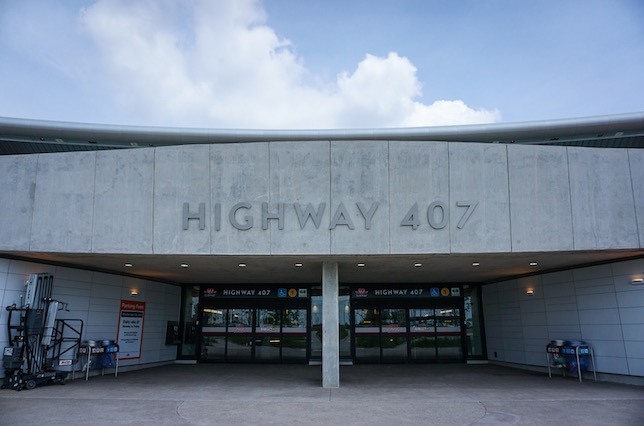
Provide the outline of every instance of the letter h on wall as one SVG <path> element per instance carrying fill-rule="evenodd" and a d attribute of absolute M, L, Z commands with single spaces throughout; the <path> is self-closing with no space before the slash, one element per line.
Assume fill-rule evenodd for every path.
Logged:
<path fill-rule="evenodd" d="M 183 203 L 183 230 L 189 230 L 189 220 L 194 219 L 199 219 L 199 229 L 204 231 L 205 227 L 205 203 L 199 203 L 199 213 L 191 213 L 189 210 L 189 203 L 185 202 L 187 203 Z"/>

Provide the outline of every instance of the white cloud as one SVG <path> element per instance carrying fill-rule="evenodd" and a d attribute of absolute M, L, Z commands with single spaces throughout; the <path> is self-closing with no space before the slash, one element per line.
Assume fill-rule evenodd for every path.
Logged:
<path fill-rule="evenodd" d="M 267 24 L 265 13 L 257 1 L 249 0 L 214 1 L 196 0 L 192 2 L 100 0 L 83 10 L 79 17 L 82 27 L 95 43 L 103 71 L 121 107 L 140 124 L 184 126 L 251 128 L 334 128 L 418 126 L 493 122 L 500 118 L 498 111 L 470 108 L 464 102 L 441 100 L 428 105 L 418 102 L 423 87 L 417 78 L 415 66 L 406 58 L 392 52 L 386 57 L 367 55 L 351 73 L 343 71 L 334 82 L 325 85 L 313 84 L 315 70 L 307 70 L 290 42 L 278 36 Z"/>

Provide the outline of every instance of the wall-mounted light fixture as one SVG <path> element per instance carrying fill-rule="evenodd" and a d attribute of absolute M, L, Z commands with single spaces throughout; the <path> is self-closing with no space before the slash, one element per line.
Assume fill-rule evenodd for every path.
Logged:
<path fill-rule="evenodd" d="M 636 279 L 632 279 L 631 282 L 632 285 L 640 285 L 644 284 L 644 279 L 642 278 L 634 278 Z"/>
<path fill-rule="evenodd" d="M 136 289 L 132 289 L 130 293 L 132 297 L 133 296 L 137 296 L 138 294 L 138 290 Z"/>
<path fill-rule="evenodd" d="M 528 289 L 527 288 L 526 293 L 528 296 L 532 296 L 534 294 L 534 290 L 532 289 Z"/>

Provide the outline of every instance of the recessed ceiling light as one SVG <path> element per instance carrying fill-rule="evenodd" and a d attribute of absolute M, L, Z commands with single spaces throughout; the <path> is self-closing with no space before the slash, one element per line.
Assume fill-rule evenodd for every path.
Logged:
<path fill-rule="evenodd" d="M 246 263 L 239 263 L 239 267 L 246 267 Z"/>
<path fill-rule="evenodd" d="M 417 267 L 422 267 L 422 263 L 415 263 L 414 266 Z"/>
<path fill-rule="evenodd" d="M 533 266 L 537 266 L 538 263 L 536 262 L 530 262 L 530 264 L 528 265 Z"/>
<path fill-rule="evenodd" d="M 475 267 L 480 265 L 480 263 L 478 262 L 473 262 L 472 265 L 473 266 Z"/>
<path fill-rule="evenodd" d="M 298 267 L 302 267 L 303 265 L 303 263 L 296 263 L 295 266 Z"/>
<path fill-rule="evenodd" d="M 189 265 L 185 263 L 182 263 L 180 266 L 183 268 L 188 268 Z"/>
<path fill-rule="evenodd" d="M 358 263 L 357 266 L 360 267 L 365 267 L 365 263 Z"/>
<path fill-rule="evenodd" d="M 130 263 L 125 263 L 124 267 L 125 266 L 126 267 L 130 267 L 134 266 Z"/>

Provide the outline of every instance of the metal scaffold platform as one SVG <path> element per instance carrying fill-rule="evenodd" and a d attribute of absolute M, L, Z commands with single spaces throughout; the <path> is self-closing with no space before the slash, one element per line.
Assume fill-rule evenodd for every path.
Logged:
<path fill-rule="evenodd" d="M 59 310 L 66 309 L 67 304 L 52 299 L 53 274 L 31 274 L 26 284 L 26 291 L 23 303 L 7 306 L 8 316 L 8 334 L 10 346 L 5 347 L 3 353 L 3 366 L 5 370 L 5 377 L 0 387 L 17 390 L 32 389 L 41 384 L 55 382 L 64 383 L 69 373 L 79 361 L 79 350 L 83 328 L 83 321 L 79 319 L 56 319 Z"/>

